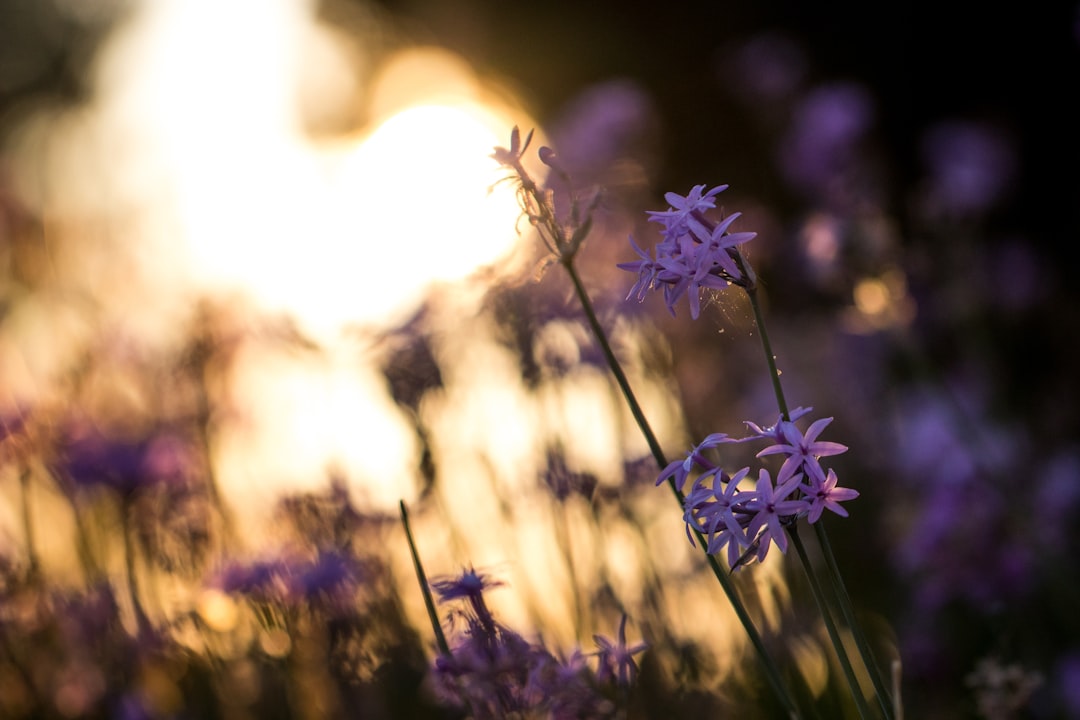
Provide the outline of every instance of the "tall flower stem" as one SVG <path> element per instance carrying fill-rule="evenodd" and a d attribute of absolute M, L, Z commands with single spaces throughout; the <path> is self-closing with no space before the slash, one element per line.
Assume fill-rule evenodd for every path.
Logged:
<path fill-rule="evenodd" d="M 870 711 L 859 685 L 849 658 L 829 609 L 823 589 L 810 561 L 796 527 L 791 527 L 788 533 L 804 568 L 813 593 L 830 639 L 836 650 L 838 659 L 860 716 L 865 720 L 870 717 Z"/>
<path fill-rule="evenodd" d="M 829 541 L 823 522 L 813 523 L 816 536 L 829 571 L 829 579 L 845 622 L 851 631 L 859 653 L 871 679 L 879 705 L 885 718 L 894 718 L 893 707 L 889 693 L 862 629 L 856 618 L 852 604 Z M 756 281 L 752 281 L 744 288 L 750 301 L 778 406 L 784 420 L 790 420 L 790 415 L 780 379 L 780 374 L 772 348 L 757 289 Z M 808 576 L 815 579 L 814 568 L 799 553 Z M 749 269 L 749 265 L 740 254 L 735 258 L 741 267 Z M 822 604 L 821 609 L 823 616 L 828 617 L 827 607 Z M 838 655 L 843 651 L 843 647 L 837 646 Z M 746 274 L 753 279 L 752 271 Z"/>
<path fill-rule="evenodd" d="M 451 652 L 439 620 L 435 605 L 421 560 L 419 556 L 411 530 L 406 506 L 403 500 L 398 502 L 404 531 L 406 535 L 418 581 L 440 653 L 446 657 L 451 657 Z"/>
<path fill-rule="evenodd" d="M 137 574 L 135 552 L 135 545 L 133 539 L 134 529 L 131 524 L 131 515 L 135 511 L 129 498 L 124 498 L 121 502 L 120 506 L 126 577 L 129 594 L 135 616 L 139 637 L 147 637 L 151 628 L 150 622 L 141 602 Z"/>
<path fill-rule="evenodd" d="M 762 310 L 756 285 L 752 285 L 745 288 L 751 304 L 760 340 L 769 370 L 770 377 L 780 413 L 785 421 L 790 421 L 789 410 L 781 384 L 779 371 L 776 362 L 776 358 L 772 348 Z"/>
<path fill-rule="evenodd" d="M 651 428 L 622 368 L 611 347 L 605 331 L 600 323 L 590 298 L 573 263 L 573 256 L 565 255 L 559 260 L 570 278 L 586 316 L 587 321 L 601 348 L 603 354 L 638 426 L 643 435 L 660 470 L 669 465 L 655 434 Z M 695 529 L 694 534 L 710 566 L 756 651 L 770 686 L 790 718 L 801 717 L 781 678 L 780 671 L 770 656 L 745 607 L 738 595 L 728 574 L 713 555 L 707 553 L 707 539 Z M 685 506 L 684 496 L 672 479 L 668 478 L 668 484 L 679 504 L 680 510 Z"/>
<path fill-rule="evenodd" d="M 35 581 L 39 578 L 40 570 L 40 565 L 35 537 L 30 500 L 31 486 L 30 488 L 31 472 L 28 466 L 24 466 L 20 468 L 19 477 L 21 510 L 28 561 L 28 577 Z"/>
<path fill-rule="evenodd" d="M 813 525 L 817 539 L 830 572 L 838 602 L 846 624 L 850 629 L 858 651 L 866 666 L 881 708 L 886 718 L 900 717 L 898 707 L 892 699 L 882 676 L 880 669 L 877 665 L 866 637 L 854 614 L 854 609 L 836 562 L 823 522 L 819 521 Z"/>

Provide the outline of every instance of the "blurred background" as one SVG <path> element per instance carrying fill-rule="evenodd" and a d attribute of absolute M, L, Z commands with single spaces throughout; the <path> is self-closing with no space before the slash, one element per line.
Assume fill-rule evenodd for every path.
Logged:
<path fill-rule="evenodd" d="M 829 527 L 853 597 L 885 663 L 900 657 L 907 714 L 920 718 L 1080 717 L 1080 591 L 1076 563 L 1080 479 L 1077 288 L 1070 275 L 1080 222 L 1076 93 L 1080 67 L 1080 5 L 1066 1 L 1021 14 L 971 6 L 689 2 L 676 10 L 624 3 L 306 0 L 0 0 L 0 716 L 118 717 L 136 707 L 148 717 L 448 716 L 419 688 L 434 645 L 397 515 L 405 500 L 429 575 L 475 566 L 507 583 L 489 596 L 502 623 L 566 652 L 630 618 L 630 634 L 649 640 L 637 712 L 643 717 L 706 711 L 769 717 L 773 709 L 724 598 L 686 541 L 669 493 L 653 487 L 655 473 L 559 267 L 548 268 L 490 154 L 518 125 L 553 147 L 581 193 L 602 192 L 580 269 L 668 455 L 675 458 L 710 432 L 742 433 L 744 420 L 771 424 L 777 413 L 747 304 L 733 292 L 710 297 L 700 320 L 670 316 L 658 298 L 624 302 L 633 279 L 614 265 L 634 258 L 626 237 L 655 241 L 643 211 L 663 208 L 664 192 L 730 183 L 719 205 L 744 214 L 735 229 L 758 231 L 749 253 L 763 280 L 770 330 L 790 402 L 836 418 L 825 438 L 851 446 L 834 467 L 862 496 Z M 851 715 L 797 566 L 775 553 L 737 582 L 789 670 L 826 718 Z M 286 557 L 302 579 L 287 598 L 261 596 L 251 573 Z M 348 642 L 325 630 L 350 607 Z M 153 654 L 133 641 L 153 627 L 160 645 Z"/>

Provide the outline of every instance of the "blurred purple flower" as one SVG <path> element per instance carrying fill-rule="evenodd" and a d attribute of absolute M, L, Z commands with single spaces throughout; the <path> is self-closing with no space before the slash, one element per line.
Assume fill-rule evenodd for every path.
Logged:
<path fill-rule="evenodd" d="M 252 601 L 262 603 L 281 603 L 287 606 L 305 606 L 337 616 L 357 610 L 357 592 L 365 577 L 365 569 L 359 560 L 339 552 L 323 551 L 312 557 L 284 553 L 276 557 L 245 562 L 234 562 L 223 568 L 211 582 L 211 586 L 229 594 L 242 596 Z"/>
<path fill-rule="evenodd" d="M 767 32 L 752 37 L 737 50 L 733 59 L 730 76 L 733 87 L 743 93 L 753 108 L 757 108 L 761 105 L 771 106 L 785 101 L 794 94 L 806 75 L 806 59 L 801 49 L 789 38 L 779 33 Z"/>
<path fill-rule="evenodd" d="M 460 599 L 466 600 L 471 612 L 464 615 L 469 628 L 469 634 L 486 646 L 489 653 L 495 653 L 506 630 L 497 624 L 482 595 L 486 589 L 503 585 L 502 581 L 496 581 L 470 567 L 457 576 L 437 579 L 430 581 L 430 585 L 442 603 Z"/>
<path fill-rule="evenodd" d="M 307 600 L 348 600 L 354 595 L 363 577 L 363 567 L 359 561 L 340 552 L 326 551 L 294 568 L 292 579 L 290 586 L 295 596 Z"/>
<path fill-rule="evenodd" d="M 795 109 L 789 129 L 779 147 L 779 162 L 781 170 L 791 185 L 813 201 L 830 202 L 859 164 L 859 147 L 872 125 L 874 113 L 873 102 L 865 89 L 853 83 L 840 83 L 814 89 L 805 96 Z"/>
<path fill-rule="evenodd" d="M 466 599 L 472 602 L 482 597 L 484 591 L 488 588 L 502 586 L 503 582 L 494 580 L 470 567 L 462 571 L 460 575 L 433 580 L 429 583 L 442 602 L 446 602 L 458 599 Z"/>
<path fill-rule="evenodd" d="M 548 675 L 556 662 L 549 652 L 541 646 L 530 644 L 514 632 L 503 629 L 496 641 L 472 634 L 466 636 L 453 650 L 451 656 L 439 656 L 434 663 L 433 678 L 436 692 L 444 699 L 465 707 L 476 720 L 497 720 L 508 717 L 522 717 L 527 711 L 542 710 L 551 703 L 550 684 L 538 682 Z"/>
<path fill-rule="evenodd" d="M 1034 524 L 1035 533 L 1042 543 L 1049 547 L 1065 547 L 1071 533 L 1075 531 L 1074 519 L 1080 508 L 1080 451 L 1072 448 L 1050 457 L 1036 474 L 1037 482 L 1034 495 L 1034 507 L 1039 509 L 1040 522 Z"/>
<path fill-rule="evenodd" d="M 541 471 L 541 477 L 545 486 L 549 488 L 557 500 L 564 501 L 573 494 L 578 494 L 586 498 L 591 498 L 598 482 L 596 476 L 586 473 L 573 472 L 567 466 L 565 456 L 559 449 L 548 449 L 545 466 Z"/>
<path fill-rule="evenodd" d="M 1080 650 L 1075 650 L 1059 659 L 1056 670 L 1057 684 L 1062 696 L 1064 705 L 1063 710 L 1067 713 L 1066 717 L 1080 717 Z"/>
<path fill-rule="evenodd" d="M 558 169 L 584 186 L 600 183 L 609 188 L 624 184 L 628 179 L 617 174 L 626 172 L 624 160 L 628 158 L 640 160 L 651 132 L 654 112 L 648 93 L 633 81 L 618 79 L 589 87 L 574 98 L 559 114 L 550 127 L 551 143 L 559 149 Z"/>
<path fill-rule="evenodd" d="M 109 435 L 87 422 L 68 428 L 60 440 L 56 470 L 76 489 L 103 487 L 111 488 L 127 499 L 139 490 L 164 482 L 180 480 L 186 466 L 177 454 L 177 438 L 166 432 L 149 432 L 132 437 L 118 437 Z"/>
<path fill-rule="evenodd" d="M 931 128 L 922 140 L 922 158 L 928 172 L 928 185 L 925 192 L 926 211 L 932 215 L 963 216 L 985 212 L 1002 197 L 1015 172 L 1016 161 L 1013 147 L 1003 133 L 987 125 L 957 120 L 943 122 Z"/>
<path fill-rule="evenodd" d="M 283 598 L 286 592 L 284 578 L 288 576 L 287 562 L 280 558 L 248 562 L 231 562 L 218 572 L 211 585 L 225 593 L 244 596 L 254 600 L 266 602 Z"/>
<path fill-rule="evenodd" d="M 619 625 L 617 637 L 614 641 L 600 635 L 592 636 L 599 649 L 597 653 L 598 659 L 597 679 L 601 682 L 608 682 L 613 681 L 621 687 L 629 687 L 635 680 L 639 669 L 633 656 L 645 651 L 649 647 L 647 643 L 640 642 L 629 647 L 626 643 L 625 628 L 627 620 L 627 615 L 623 614 Z"/>

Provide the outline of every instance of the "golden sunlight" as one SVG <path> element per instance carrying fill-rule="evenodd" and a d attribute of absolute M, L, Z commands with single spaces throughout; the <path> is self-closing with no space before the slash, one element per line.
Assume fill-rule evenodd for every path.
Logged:
<path fill-rule="evenodd" d="M 265 310 L 289 313 L 307 331 L 327 338 L 349 323 L 394 323 L 412 311 L 430 281 L 458 279 L 505 253 L 512 242 L 516 204 L 510 191 L 487 193 L 495 173 L 490 149 L 508 136 L 512 122 L 509 109 L 485 102 L 481 86 L 463 62 L 446 52 L 409 50 L 389 59 L 371 84 L 368 100 L 376 125 L 368 133 L 328 146 L 317 145 L 302 133 L 298 86 L 305 76 L 347 73 L 336 39 L 318 26 L 300 3 L 278 1 L 249 4 L 219 3 L 165 3 L 148 5 L 142 18 L 122 36 L 103 71 L 121 127 L 149 128 L 154 152 L 168 179 L 188 277 L 197 292 L 242 291 Z M 176 258 L 162 252 L 160 273 L 175 272 Z M 308 102 L 336 102 L 307 93 Z M 146 174 L 144 166 L 127 168 L 133 175 Z M 432 77 L 444 79 L 436 89 L 429 84 Z"/>
<path fill-rule="evenodd" d="M 39 113 L 19 135 L 16 150 L 28 204 L 52 222 L 57 284 L 78 284 L 99 315 L 76 333 L 49 333 L 49 354 L 61 368 L 96 331 L 117 325 L 150 344 L 175 343 L 197 297 L 222 297 L 265 316 L 285 315 L 321 346 L 320 353 L 283 357 L 242 353 L 231 373 L 232 399 L 248 422 L 221 439 L 216 454 L 223 480 L 233 492 L 280 490 L 323 481 L 330 466 L 353 478 L 397 478 L 397 487 L 368 488 L 379 505 L 410 494 L 401 484 L 415 451 L 413 432 L 404 426 L 369 358 L 359 351 L 352 328 L 392 328 L 413 314 L 433 283 L 461 281 L 479 268 L 505 259 L 516 240 L 517 205 L 511 187 L 490 188 L 499 175 L 491 148 L 506 141 L 513 123 L 530 121 L 487 91 L 463 60 L 443 50 L 403 50 L 383 61 L 365 88 L 354 56 L 341 47 L 342 38 L 317 23 L 310 3 L 287 0 L 240 0 L 226 2 L 143 2 L 112 38 L 92 71 L 97 95 L 84 111 Z M 304 132 L 302 117 L 343 100 L 316 93 L 313 87 L 364 97 L 369 129 L 335 141 L 315 140 Z M 29 366 L 33 344 L 25 341 L 6 366 Z"/>

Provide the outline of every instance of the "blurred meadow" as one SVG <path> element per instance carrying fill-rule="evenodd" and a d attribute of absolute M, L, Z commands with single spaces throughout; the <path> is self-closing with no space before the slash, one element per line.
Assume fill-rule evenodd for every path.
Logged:
<path fill-rule="evenodd" d="M 549 260 L 491 155 L 518 126 L 554 150 L 576 189 L 599 193 L 578 268 L 632 385 L 667 454 L 676 459 L 709 433 L 746 434 L 744 422 L 773 423 L 778 415 L 749 303 L 732 289 L 703 295 L 701 318 L 630 298 L 630 235 L 651 245 L 659 231 L 644 214 L 697 184 L 732 186 L 717 201 L 757 237 L 749 244 L 787 397 L 834 421 L 827 437 L 851 448 L 834 465 L 860 496 L 827 522 L 851 596 L 881 664 L 896 675 L 906 718 L 1080 718 L 1080 347 L 1074 249 L 1080 227 L 1076 93 L 1080 66 L 1080 5 L 1060 2 L 1032 12 L 888 5 L 694 2 L 679 10 L 614 2 L 521 4 L 473 0 L 0 0 L 0 718 L 459 718 L 482 714 L 448 700 L 434 669 L 438 651 L 398 510 L 403 501 L 428 579 L 477 571 L 493 583 L 484 596 L 498 622 L 568 663 L 626 625 L 625 645 L 646 642 L 636 683 L 605 695 L 596 717 L 782 717 L 728 602 L 691 543 L 565 275 Z M 858 717 L 793 558 L 777 553 L 731 577 L 812 718 Z M 725 448 L 732 469 L 753 463 L 754 449 Z M 460 634 L 460 616 L 441 608 L 447 634 Z M 534 178 L 548 169 L 529 154 Z"/>

